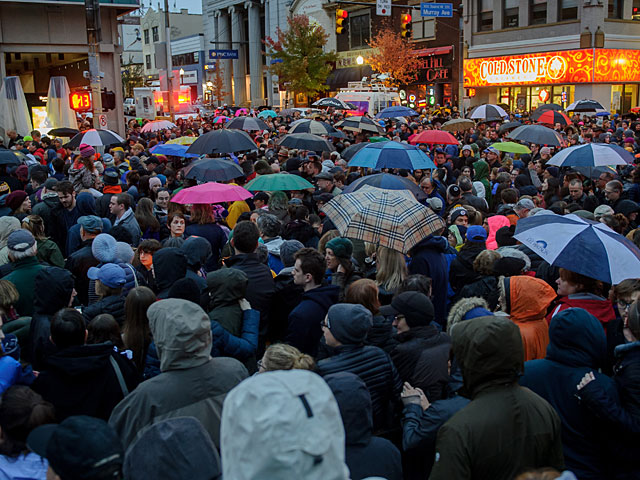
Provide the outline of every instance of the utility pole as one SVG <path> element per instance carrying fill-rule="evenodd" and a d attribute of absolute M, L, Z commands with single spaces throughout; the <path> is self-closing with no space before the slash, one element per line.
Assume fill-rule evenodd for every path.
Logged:
<path fill-rule="evenodd" d="M 464 95 L 465 91 L 464 86 L 464 59 L 465 55 L 464 50 L 464 33 L 463 10 L 463 5 L 462 2 L 458 10 L 459 18 L 459 45 L 458 49 L 459 63 L 458 84 L 459 88 L 458 97 L 458 107 L 460 118 L 465 118 L 464 105 Z"/>
<path fill-rule="evenodd" d="M 170 119 L 173 123 L 175 116 L 174 117 L 173 95 L 173 67 L 172 62 L 171 39 L 171 30 L 170 21 L 169 4 L 168 0 L 164 0 L 165 20 L 165 34 L 166 52 L 167 60 L 166 58 L 167 72 L 168 98 L 168 107 Z"/>
<path fill-rule="evenodd" d="M 101 115 L 103 114 L 101 96 L 101 80 L 102 74 L 100 70 L 99 45 L 102 39 L 101 30 L 101 21 L 99 0 L 85 0 L 86 18 L 86 25 L 88 45 L 88 52 L 89 76 L 91 93 L 94 128 L 100 128 L 99 121 Z"/>

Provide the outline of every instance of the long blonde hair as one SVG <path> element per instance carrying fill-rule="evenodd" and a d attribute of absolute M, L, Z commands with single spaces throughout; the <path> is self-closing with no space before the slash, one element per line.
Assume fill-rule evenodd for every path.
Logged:
<path fill-rule="evenodd" d="M 387 291 L 392 292 L 397 290 L 408 275 L 408 271 L 404 255 L 400 252 L 388 248 L 381 245 L 376 252 L 376 264 L 377 268 L 376 279 L 376 283 Z"/>
<path fill-rule="evenodd" d="M 301 369 L 314 371 L 316 368 L 315 360 L 310 356 L 302 353 L 296 348 L 287 344 L 280 343 L 270 345 L 265 352 L 263 362 L 263 368 L 267 371 L 284 370 Z"/>

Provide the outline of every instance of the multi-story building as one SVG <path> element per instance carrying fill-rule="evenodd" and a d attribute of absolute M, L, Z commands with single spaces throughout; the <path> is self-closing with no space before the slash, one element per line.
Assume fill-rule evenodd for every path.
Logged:
<path fill-rule="evenodd" d="M 191 99 L 193 103 L 201 103 L 204 97 L 204 90 L 206 86 L 205 71 L 205 55 L 204 36 L 201 32 L 190 35 L 171 41 L 172 63 L 174 74 L 178 79 L 181 86 L 189 86 L 191 90 Z"/>

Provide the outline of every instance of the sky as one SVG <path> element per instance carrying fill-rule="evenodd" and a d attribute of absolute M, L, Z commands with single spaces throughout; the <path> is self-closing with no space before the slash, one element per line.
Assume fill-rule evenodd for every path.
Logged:
<path fill-rule="evenodd" d="M 202 0 L 169 0 L 169 7 L 170 11 L 178 11 L 182 8 L 188 8 L 190 13 L 202 13 Z M 164 0 L 141 0 L 141 3 L 148 7 L 151 3 L 156 10 L 157 10 L 159 2 L 162 7 L 164 6 Z"/>

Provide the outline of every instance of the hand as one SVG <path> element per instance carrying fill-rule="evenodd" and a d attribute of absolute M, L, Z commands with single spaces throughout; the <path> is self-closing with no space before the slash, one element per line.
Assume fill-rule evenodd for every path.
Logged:
<path fill-rule="evenodd" d="M 595 376 L 593 372 L 587 372 L 581 380 L 577 387 L 578 390 L 581 390 L 589 384 L 590 382 L 595 380 Z"/>
<path fill-rule="evenodd" d="M 341 265 L 343 264 L 339 264 L 337 269 L 336 272 L 337 273 L 345 273 L 345 270 L 343 266 Z"/>
<path fill-rule="evenodd" d="M 249 302 L 244 298 L 243 298 L 239 300 L 239 304 L 242 311 L 250 310 L 251 308 L 251 306 Z"/>
<path fill-rule="evenodd" d="M 401 399 L 405 405 L 410 404 L 419 404 L 424 411 L 431 405 L 423 391 L 419 388 L 414 388 L 406 381 L 403 386 L 403 390 L 401 394 Z"/>

